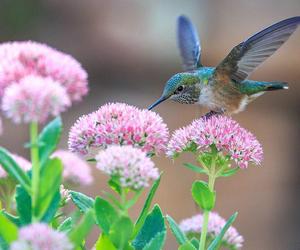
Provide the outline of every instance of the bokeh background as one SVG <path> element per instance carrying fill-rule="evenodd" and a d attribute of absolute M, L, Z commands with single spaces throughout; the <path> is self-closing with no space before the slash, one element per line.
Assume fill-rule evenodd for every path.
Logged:
<path fill-rule="evenodd" d="M 34 40 L 48 44 L 58 49 L 71 54 L 80 61 L 89 74 L 90 90 L 89 95 L 80 103 L 63 115 L 64 133 L 60 146 L 67 149 L 68 130 L 79 116 L 93 111 L 105 103 L 119 101 L 145 108 L 159 96 L 164 83 L 171 75 L 181 70 L 181 63 L 176 44 L 175 24 L 178 15 L 184 14 L 190 17 L 198 28 L 202 44 L 202 60 L 205 65 L 214 66 L 224 58 L 231 48 L 255 32 L 281 19 L 300 14 L 300 0 L 230 0 L 224 1 L 210 0 L 192 1 L 124 0 L 120 1 L 112 0 L 0 0 L 0 42 L 12 40 Z M 271 249 L 300 249 L 300 177 L 299 160 L 300 132 L 299 128 L 300 116 L 300 29 L 298 29 L 285 45 L 253 74 L 250 78 L 268 81 L 277 80 L 290 82 L 290 90 L 268 93 L 250 105 L 246 111 L 235 116 L 238 121 L 256 135 L 263 145 L 265 158 L 261 167 L 250 167 L 231 178 L 218 181 L 216 187 L 218 196 L 216 209 L 222 216 L 228 218 L 235 210 L 240 211 L 235 226 L 245 239 L 244 249 L 266 250 Z M 199 177 L 181 166 L 182 162 L 193 161 L 187 155 L 174 162 L 162 156 L 154 160 L 164 174 L 155 202 L 160 204 L 164 212 L 173 216 L 177 221 L 195 214 L 197 210 L 191 198 L 190 189 L 192 181 Z M 171 131 L 190 122 L 206 111 L 194 106 L 189 106 L 166 102 L 156 109 L 168 125 Z M 6 120 L 4 124 L 5 133 L 0 138 L 0 144 L 12 151 L 28 157 L 28 153 L 22 146 L 28 139 L 27 126 L 17 126 Z M 106 178 L 95 170 L 95 182 L 91 187 L 78 189 L 94 196 L 99 194 L 106 185 Z M 165 249 L 170 250 L 177 249 L 175 239 L 169 233 Z M 133 210 L 132 216 L 136 216 L 143 203 L 139 202 Z M 96 230 L 89 240 L 90 247 L 96 239 Z"/>

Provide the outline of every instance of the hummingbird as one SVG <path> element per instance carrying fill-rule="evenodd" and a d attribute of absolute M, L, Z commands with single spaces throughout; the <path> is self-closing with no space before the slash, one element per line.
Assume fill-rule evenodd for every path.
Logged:
<path fill-rule="evenodd" d="M 200 40 L 195 27 L 187 16 L 179 16 L 177 22 L 177 40 L 178 46 L 182 59 L 184 72 L 178 73 L 174 75 L 166 82 L 161 97 L 147 108 L 150 110 L 159 104 L 168 99 L 181 103 L 190 104 L 198 104 L 207 108 L 211 111 L 205 115 L 208 117 L 215 114 L 221 114 L 226 113 L 230 115 L 243 111 L 248 104 L 267 91 L 284 89 L 288 89 L 288 84 L 280 81 L 269 82 L 249 80 L 248 78 L 253 71 L 263 62 L 275 52 L 294 32 L 300 23 L 300 16 L 292 17 L 278 22 L 260 31 L 234 47 L 221 63 L 215 67 L 205 67 L 201 62 L 201 51 Z"/>

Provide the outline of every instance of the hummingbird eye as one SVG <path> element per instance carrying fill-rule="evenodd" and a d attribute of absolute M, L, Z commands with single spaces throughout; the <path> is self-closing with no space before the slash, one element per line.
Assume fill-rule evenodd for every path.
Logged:
<path fill-rule="evenodd" d="M 179 86 L 176 90 L 177 93 L 182 91 L 183 90 L 183 86 Z"/>

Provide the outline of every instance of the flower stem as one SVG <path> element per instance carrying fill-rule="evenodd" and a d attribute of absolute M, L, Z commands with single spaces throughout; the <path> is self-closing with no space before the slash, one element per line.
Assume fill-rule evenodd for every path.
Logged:
<path fill-rule="evenodd" d="M 38 194 L 39 184 L 40 172 L 39 157 L 38 136 L 38 123 L 33 121 L 30 125 L 30 131 L 31 151 L 32 172 L 32 187 L 31 185 L 32 193 L 32 197 L 31 195 L 32 203 L 32 219 L 34 223 L 38 220 L 35 215 L 35 209 L 37 204 Z"/>
<path fill-rule="evenodd" d="M 206 210 L 205 210 L 203 214 L 203 218 L 201 234 L 200 237 L 199 250 L 205 250 L 206 240 L 207 236 L 207 232 L 209 219 L 209 215 L 210 211 Z M 216 177 L 216 157 L 217 157 L 216 153 L 215 153 L 212 160 L 212 163 L 209 170 L 208 179 L 208 186 L 211 192 L 215 191 L 214 190 L 214 185 Z"/>
<path fill-rule="evenodd" d="M 127 190 L 125 188 L 121 188 L 121 195 L 120 200 L 121 208 L 122 206 L 121 212 L 123 215 L 127 215 L 128 214 L 128 210 L 126 206 L 127 201 L 126 200 L 126 196 Z"/>

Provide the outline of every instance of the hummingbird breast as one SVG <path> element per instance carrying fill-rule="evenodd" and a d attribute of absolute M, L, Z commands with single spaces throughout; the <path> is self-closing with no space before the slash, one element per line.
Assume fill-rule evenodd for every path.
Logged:
<path fill-rule="evenodd" d="M 215 111 L 219 111 L 223 110 L 230 114 L 237 113 L 245 109 L 250 100 L 248 96 L 242 93 L 231 85 L 224 85 L 216 84 L 212 85 L 210 84 L 202 86 L 198 102 L 201 105 L 206 107 L 211 110 Z"/>

